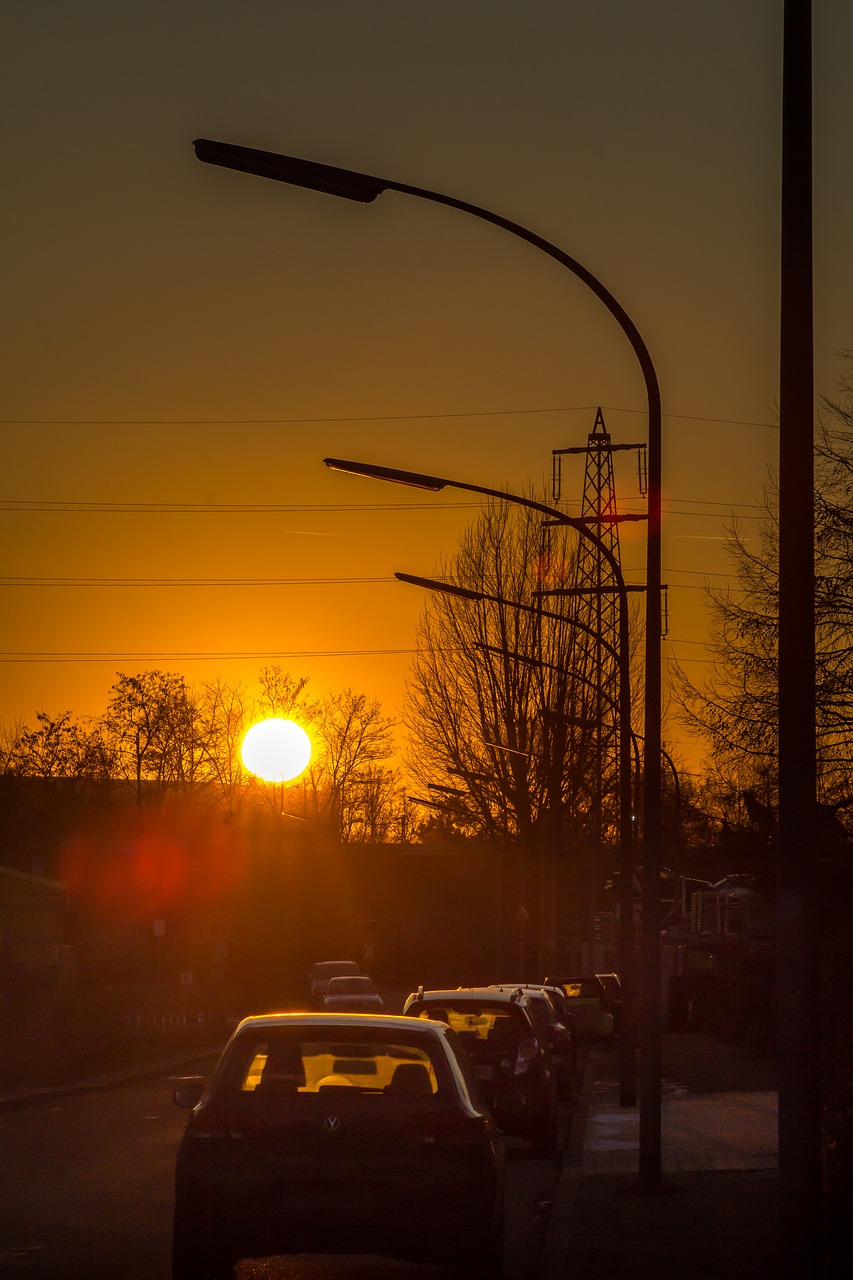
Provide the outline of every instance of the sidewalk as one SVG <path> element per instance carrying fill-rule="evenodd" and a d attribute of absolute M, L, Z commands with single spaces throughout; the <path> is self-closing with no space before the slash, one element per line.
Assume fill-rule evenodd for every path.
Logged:
<path fill-rule="evenodd" d="M 777 1103 L 772 1061 L 699 1033 L 664 1035 L 661 1130 L 662 1177 L 659 1191 L 640 1191 L 638 1184 L 638 1108 L 619 1107 L 618 1046 L 593 1046 L 587 1060 L 582 1091 L 554 1207 L 543 1274 L 546 1280 L 580 1277 L 586 1280 L 738 1280 L 742 1276 L 776 1277 L 779 1270 L 777 1235 Z"/>

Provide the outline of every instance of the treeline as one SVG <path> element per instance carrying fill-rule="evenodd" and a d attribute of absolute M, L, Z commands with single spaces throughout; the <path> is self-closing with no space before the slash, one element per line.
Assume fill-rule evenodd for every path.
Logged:
<path fill-rule="evenodd" d="M 344 842 L 396 841 L 405 836 L 405 799 L 399 772 L 392 764 L 395 721 L 383 713 L 379 700 L 349 688 L 314 698 L 305 678 L 297 678 L 273 665 L 261 669 L 255 694 L 242 682 L 218 678 L 192 687 L 181 675 L 156 669 L 133 674 L 119 673 L 108 693 L 106 709 L 100 717 L 76 718 L 70 710 L 56 716 L 40 711 L 33 726 L 22 722 L 4 728 L 0 745 L 0 772 L 11 777 L 123 782 L 143 805 L 160 806 L 184 797 L 202 798 L 232 815 L 248 804 L 290 805 L 301 816 L 325 821 Z M 307 773 L 283 791 L 253 777 L 242 767 L 240 753 L 243 736 L 254 722 L 273 715 L 296 720 L 309 732 L 314 749 Z"/>

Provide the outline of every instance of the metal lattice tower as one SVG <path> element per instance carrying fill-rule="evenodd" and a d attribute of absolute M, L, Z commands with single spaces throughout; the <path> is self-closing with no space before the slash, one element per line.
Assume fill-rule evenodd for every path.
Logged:
<path fill-rule="evenodd" d="M 585 781 L 582 787 L 592 838 L 600 841 L 605 823 L 605 797 L 615 789 L 618 769 L 619 623 L 619 594 L 614 570 L 593 542 L 581 537 L 578 548 L 571 615 L 576 621 L 570 693 L 572 758 L 584 765 Z M 644 489 L 644 446 L 613 444 L 599 406 L 586 448 L 554 450 L 554 498 L 560 499 L 560 455 L 586 453 L 581 519 L 590 523 L 616 561 L 621 566 L 617 506 L 612 454 L 616 450 L 640 449 L 639 477 L 641 493 Z"/>

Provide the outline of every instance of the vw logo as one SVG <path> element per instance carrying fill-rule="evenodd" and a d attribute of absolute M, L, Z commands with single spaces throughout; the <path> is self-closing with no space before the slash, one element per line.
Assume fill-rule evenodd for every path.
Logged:
<path fill-rule="evenodd" d="M 339 1132 L 341 1127 L 341 1121 L 339 1117 L 334 1115 L 330 1115 L 323 1118 L 322 1127 L 324 1132 L 330 1134 L 335 1134 Z"/>

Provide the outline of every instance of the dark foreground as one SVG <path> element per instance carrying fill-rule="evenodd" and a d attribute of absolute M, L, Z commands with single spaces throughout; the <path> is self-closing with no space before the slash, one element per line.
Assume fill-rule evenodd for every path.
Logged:
<path fill-rule="evenodd" d="M 587 1280 L 670 1280 L 734 1280 L 778 1277 L 781 1273 L 777 1240 L 778 1178 L 774 1171 L 708 1170 L 699 1172 L 666 1174 L 661 1192 L 640 1193 L 635 1178 L 627 1175 L 610 1175 L 582 1178 L 574 1195 L 567 1274 Z"/>

